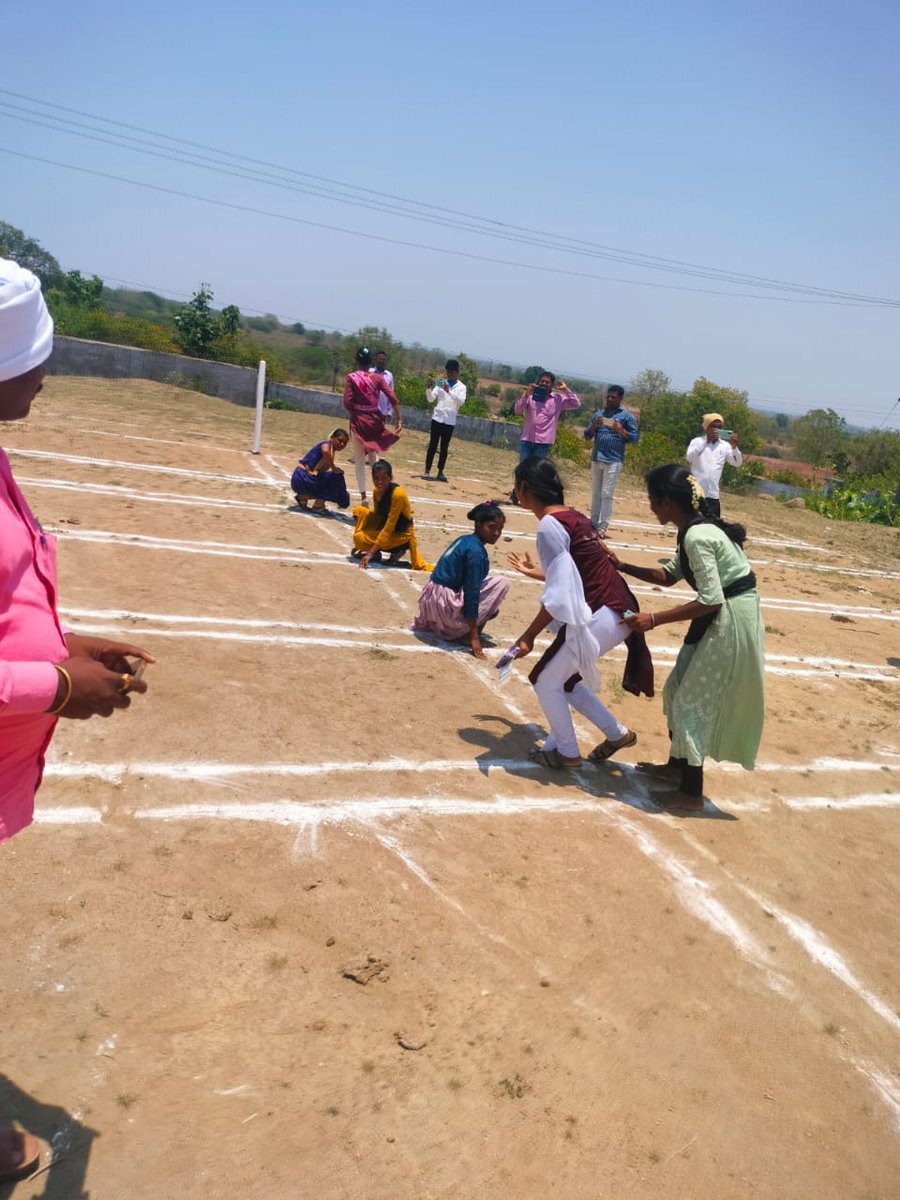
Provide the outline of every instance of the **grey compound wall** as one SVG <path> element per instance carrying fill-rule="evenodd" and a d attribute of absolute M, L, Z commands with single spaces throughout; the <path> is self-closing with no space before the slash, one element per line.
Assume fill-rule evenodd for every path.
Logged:
<path fill-rule="evenodd" d="M 257 371 L 252 368 L 100 342 L 59 336 L 54 339 L 54 350 L 48 365 L 49 373 L 117 379 L 144 378 L 212 395 L 246 407 L 253 407 L 255 403 Z M 300 411 L 332 416 L 338 420 L 347 420 L 340 395 L 292 385 L 269 383 L 266 388 L 267 399 L 278 399 Z M 455 436 L 493 446 L 517 446 L 522 429 L 516 424 L 460 415 Z M 431 418 L 428 411 L 406 406 L 402 412 L 405 427 L 428 432 Z"/>

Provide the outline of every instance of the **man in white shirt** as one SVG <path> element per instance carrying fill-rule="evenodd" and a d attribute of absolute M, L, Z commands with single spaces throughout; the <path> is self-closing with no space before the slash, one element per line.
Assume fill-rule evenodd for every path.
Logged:
<path fill-rule="evenodd" d="M 724 466 L 727 462 L 738 468 L 742 465 L 743 458 L 738 446 L 738 435 L 730 431 L 729 442 L 722 441 L 720 436 L 724 421 L 719 413 L 706 413 L 702 419 L 704 434 L 693 439 L 687 447 L 686 456 L 692 471 L 708 502 L 709 509 L 713 515 L 720 516 L 719 484 Z"/>
<path fill-rule="evenodd" d="M 435 454 L 438 451 L 438 466 L 437 481 L 448 482 L 444 472 L 449 446 L 455 427 L 459 408 L 465 402 L 467 393 L 466 386 L 459 379 L 459 361 L 450 358 L 445 365 L 446 379 L 435 382 L 434 378 L 429 376 L 427 383 L 426 400 L 429 405 L 434 405 L 429 444 L 426 456 L 425 472 L 421 478 L 431 480 L 431 469 Z"/>
<path fill-rule="evenodd" d="M 387 357 L 385 351 L 377 351 L 374 356 L 374 365 L 370 369 L 370 373 L 375 373 L 381 376 L 392 390 L 394 389 L 394 377 L 391 371 L 387 369 Z M 380 412 L 388 419 L 393 418 L 394 412 L 391 401 L 383 389 L 379 394 L 378 407 Z"/>

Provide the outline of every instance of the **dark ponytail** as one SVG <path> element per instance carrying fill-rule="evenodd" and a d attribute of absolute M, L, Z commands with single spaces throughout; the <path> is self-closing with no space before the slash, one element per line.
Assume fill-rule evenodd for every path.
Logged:
<path fill-rule="evenodd" d="M 699 485 L 687 468 L 676 464 L 670 464 L 653 469 L 646 474 L 646 482 L 649 496 L 656 501 L 669 500 L 689 516 L 716 525 L 734 543 L 742 548 L 747 536 L 744 525 L 726 521 L 712 513 Z"/>
<path fill-rule="evenodd" d="M 564 490 L 561 478 L 554 464 L 547 458 L 532 456 L 517 464 L 514 474 L 515 483 L 521 486 L 543 505 L 564 504 Z"/>
<path fill-rule="evenodd" d="M 493 500 L 489 500 L 476 505 L 473 509 L 467 513 L 467 519 L 475 523 L 481 523 L 500 518 L 505 521 L 505 516 L 500 507 Z"/>

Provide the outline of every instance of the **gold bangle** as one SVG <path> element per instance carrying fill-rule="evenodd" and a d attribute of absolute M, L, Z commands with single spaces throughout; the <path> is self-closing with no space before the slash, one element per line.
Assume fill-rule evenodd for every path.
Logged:
<path fill-rule="evenodd" d="M 68 671 L 63 667 L 57 664 L 53 664 L 55 669 L 64 680 L 66 684 L 66 692 L 62 701 L 54 708 L 48 711 L 48 715 L 59 715 L 71 699 L 73 688 L 73 684 L 72 679 Z"/>

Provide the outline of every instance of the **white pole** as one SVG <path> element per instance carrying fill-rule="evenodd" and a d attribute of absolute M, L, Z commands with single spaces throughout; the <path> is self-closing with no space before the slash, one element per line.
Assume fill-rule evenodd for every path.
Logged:
<path fill-rule="evenodd" d="M 263 411 L 264 405 L 266 370 L 266 360 L 261 360 L 259 364 L 257 382 L 255 420 L 253 441 L 251 450 L 252 454 L 260 454 Z"/>

